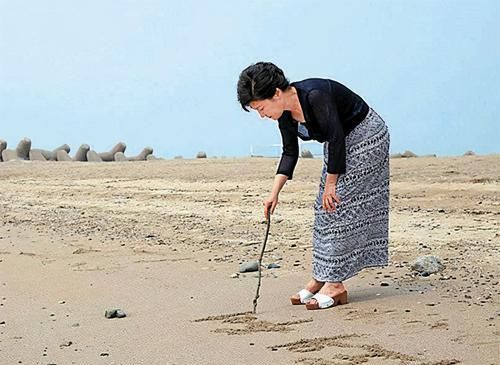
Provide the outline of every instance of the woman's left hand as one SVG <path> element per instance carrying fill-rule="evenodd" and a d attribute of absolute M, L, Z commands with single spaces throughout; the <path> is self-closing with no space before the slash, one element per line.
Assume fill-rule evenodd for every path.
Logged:
<path fill-rule="evenodd" d="M 328 184 L 326 184 L 325 187 L 322 198 L 322 205 L 325 210 L 329 212 L 332 212 L 336 210 L 336 205 L 340 203 L 340 199 L 336 194 L 336 185 Z"/>

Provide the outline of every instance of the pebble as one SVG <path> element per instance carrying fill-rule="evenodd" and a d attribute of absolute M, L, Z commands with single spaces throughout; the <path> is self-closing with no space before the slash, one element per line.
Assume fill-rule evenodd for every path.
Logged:
<path fill-rule="evenodd" d="M 277 269 L 281 267 L 279 264 L 275 263 L 271 263 L 266 267 L 269 269 Z"/>
<path fill-rule="evenodd" d="M 105 311 L 105 317 L 109 319 L 116 318 L 122 318 L 126 317 L 126 314 L 120 309 L 109 309 Z"/>
<path fill-rule="evenodd" d="M 388 286 L 391 285 L 387 282 L 381 282 L 380 285 L 383 286 Z"/>
<path fill-rule="evenodd" d="M 239 273 L 233 273 L 233 275 L 232 273 L 230 277 L 233 278 L 238 278 L 239 277 Z"/>
<path fill-rule="evenodd" d="M 258 271 L 259 269 L 258 264 L 259 266 L 259 264 L 258 260 L 255 260 L 251 261 L 245 262 L 240 265 L 239 272 L 241 273 Z"/>
<path fill-rule="evenodd" d="M 65 342 L 58 347 L 62 348 L 65 347 L 69 347 L 73 344 L 72 341 L 69 341 Z"/>
<path fill-rule="evenodd" d="M 444 269 L 444 265 L 443 265 L 438 257 L 432 255 L 428 255 L 424 256 L 419 256 L 411 266 L 411 269 L 418 272 L 421 276 L 428 276 L 435 273 L 442 271 Z"/>

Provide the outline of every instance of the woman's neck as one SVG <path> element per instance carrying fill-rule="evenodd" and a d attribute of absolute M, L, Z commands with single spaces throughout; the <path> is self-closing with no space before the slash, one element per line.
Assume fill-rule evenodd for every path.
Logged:
<path fill-rule="evenodd" d="M 301 114 L 302 110 L 299 102 L 297 90 L 292 86 L 285 91 L 284 92 L 285 101 L 284 106 L 284 110 L 287 110 L 294 114 Z"/>

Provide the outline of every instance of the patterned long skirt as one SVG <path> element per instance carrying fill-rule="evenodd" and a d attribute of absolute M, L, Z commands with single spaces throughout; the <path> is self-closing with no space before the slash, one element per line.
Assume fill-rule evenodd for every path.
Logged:
<path fill-rule="evenodd" d="M 365 119 L 346 136 L 346 173 L 339 175 L 336 188 L 336 193 L 341 201 L 334 212 L 326 212 L 322 206 L 322 198 L 327 172 L 328 141 L 324 145 L 324 165 L 318 193 L 314 206 L 315 214 L 313 233 L 313 276 L 317 281 L 338 282 L 343 281 L 355 275 L 364 268 L 388 265 L 389 195 L 389 150 L 390 136 L 383 119 L 371 108 Z"/>

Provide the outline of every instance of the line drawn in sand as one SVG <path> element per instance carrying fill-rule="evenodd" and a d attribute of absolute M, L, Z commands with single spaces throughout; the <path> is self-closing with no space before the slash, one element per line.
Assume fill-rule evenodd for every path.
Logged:
<path fill-rule="evenodd" d="M 387 349 L 382 346 L 377 344 L 355 343 L 355 339 L 365 338 L 369 335 L 351 334 L 345 334 L 336 336 L 305 339 L 280 345 L 266 347 L 273 350 L 280 348 L 285 348 L 293 352 L 304 353 L 318 351 L 322 350 L 327 347 L 335 347 L 348 349 L 351 354 L 343 353 L 339 353 L 328 355 L 328 359 L 321 358 L 305 357 L 296 360 L 294 364 L 309 365 L 356 365 L 366 363 L 372 359 L 399 360 L 401 364 L 410 365 L 447 365 L 458 364 L 461 362 L 455 359 L 426 362 L 414 356 Z M 360 352 L 356 354 L 352 354 L 352 352 Z"/>
<path fill-rule="evenodd" d="M 304 323 L 308 323 L 314 320 L 311 318 L 292 321 L 280 322 L 275 323 L 264 320 L 260 320 L 250 311 L 248 312 L 244 312 L 218 315 L 194 320 L 193 322 L 214 321 L 221 321 L 222 323 L 234 325 L 243 325 L 243 328 L 218 328 L 212 331 L 216 333 L 225 333 L 229 335 L 240 335 L 258 332 L 287 332 L 295 330 L 292 326 Z"/>

